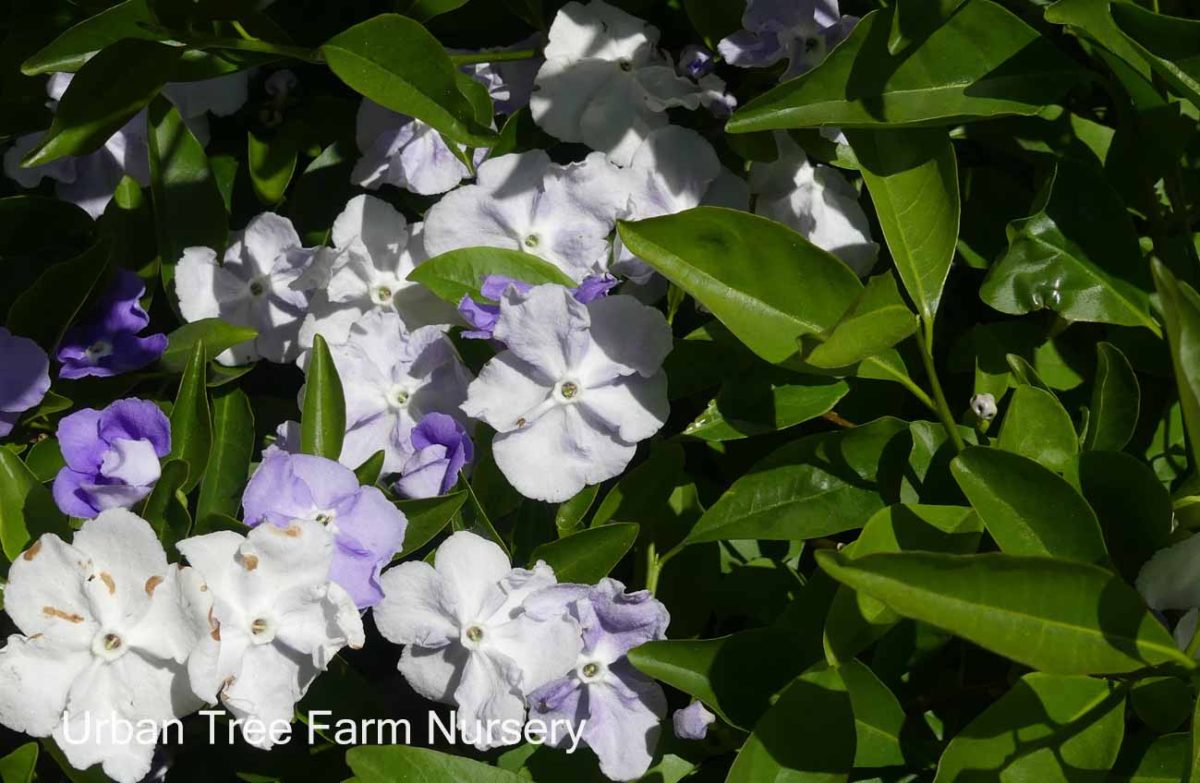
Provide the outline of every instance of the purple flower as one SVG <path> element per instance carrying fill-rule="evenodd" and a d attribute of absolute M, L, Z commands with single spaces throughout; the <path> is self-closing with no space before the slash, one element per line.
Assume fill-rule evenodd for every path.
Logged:
<path fill-rule="evenodd" d="M 472 328 L 462 332 L 461 336 L 467 339 L 493 339 L 494 330 L 499 319 L 500 305 L 476 302 L 469 296 L 464 296 L 459 302 L 458 311 Z M 570 289 L 577 302 L 586 304 L 606 296 L 620 282 L 610 275 L 593 275 L 584 278 L 577 288 Z M 511 286 L 521 293 L 528 293 L 535 286 L 510 277 L 499 275 L 490 275 L 485 277 L 481 286 L 481 293 L 484 298 L 498 301 Z"/>
<path fill-rule="evenodd" d="M 811 69 L 820 63 L 831 49 L 847 37 L 857 21 L 857 17 L 840 15 L 837 0 L 749 0 L 743 18 L 744 29 L 721 40 L 717 49 L 731 65 L 747 68 L 766 67 L 786 59 L 789 65 L 781 79 L 791 79 Z"/>
<path fill-rule="evenodd" d="M 167 348 L 167 336 L 160 333 L 142 337 L 137 334 L 149 325 L 149 318 L 139 301 L 146 289 L 141 279 L 132 271 L 119 269 L 113 283 L 98 303 L 88 319 L 67 331 L 56 357 L 63 365 L 59 374 L 61 378 L 76 379 L 88 376 L 109 377 L 142 368 L 157 360 Z"/>
<path fill-rule="evenodd" d="M 334 536 L 334 553 L 329 578 L 346 590 L 360 609 L 375 605 L 384 597 L 379 585 L 380 572 L 402 546 L 408 520 L 376 487 L 361 487 L 353 471 L 334 461 L 312 455 L 292 455 L 278 449 L 267 454 L 248 484 L 242 499 L 245 522 L 252 527 L 265 523 L 286 527 L 298 520 L 310 520 L 324 525 Z"/>
<path fill-rule="evenodd" d="M 394 486 L 400 494 L 410 498 L 428 498 L 446 494 L 453 487 L 462 468 L 473 460 L 473 444 L 466 431 L 458 421 L 448 415 L 434 412 L 424 416 L 411 432 L 411 443 L 415 453 L 405 464 L 401 470 L 402 476 Z"/>
<path fill-rule="evenodd" d="M 705 47 L 693 44 L 685 47 L 680 56 L 679 65 L 680 73 L 696 81 L 711 73 L 715 66 L 714 53 Z"/>
<path fill-rule="evenodd" d="M 0 327 L 0 405 L 0 438 L 5 437 L 10 433 L 23 412 L 37 406 L 50 388 L 49 360 L 46 354 L 33 340 L 11 334 L 7 329 Z"/>
<path fill-rule="evenodd" d="M 716 716 L 706 708 L 704 704 L 698 700 L 693 702 L 687 707 L 676 711 L 672 717 L 674 732 L 677 738 L 689 740 L 703 740 L 707 735 L 708 727 L 715 722 Z"/>
<path fill-rule="evenodd" d="M 582 728 L 582 739 L 598 756 L 602 773 L 614 781 L 632 780 L 642 777 L 650 766 L 666 711 L 666 698 L 660 685 L 637 671 L 626 659 L 627 651 L 650 640 L 663 639 L 670 618 L 665 606 L 646 591 L 625 594 L 623 583 L 605 578 L 597 586 L 559 585 L 542 590 L 525 601 L 525 612 L 536 620 L 567 614 L 577 620 L 582 630 L 584 646 L 573 672 L 530 693 L 530 715 L 546 720 L 564 720 Z"/>
<path fill-rule="evenodd" d="M 110 508 L 129 508 L 148 495 L 160 476 L 160 462 L 171 450 L 170 422 L 154 403 L 138 399 L 123 399 L 113 403 L 103 410 L 83 409 L 62 419 L 56 432 L 66 465 L 58 474 L 53 485 L 53 496 L 59 508 L 72 517 L 89 519 Z"/>

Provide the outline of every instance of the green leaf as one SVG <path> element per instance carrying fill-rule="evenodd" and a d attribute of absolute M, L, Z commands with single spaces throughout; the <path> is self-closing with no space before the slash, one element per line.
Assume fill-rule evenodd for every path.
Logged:
<path fill-rule="evenodd" d="M 464 489 L 439 497 L 425 499 L 403 500 L 396 503 L 397 507 L 406 515 L 407 523 L 403 549 L 397 556 L 398 559 L 408 556 L 425 545 L 446 527 L 454 516 L 462 507 L 468 498 L 468 492 Z"/>
<path fill-rule="evenodd" d="M 172 445 L 168 460 L 182 460 L 190 470 L 180 488 L 185 495 L 198 485 L 208 466 L 212 441 L 212 423 L 207 392 L 205 351 L 203 341 L 199 341 L 195 345 L 188 365 L 184 372 L 170 417 Z"/>
<path fill-rule="evenodd" d="M 249 327 L 235 325 L 218 318 L 210 318 L 187 323 L 177 328 L 168 335 L 168 345 L 160 361 L 164 369 L 173 372 L 182 372 L 187 366 L 195 346 L 202 342 L 206 350 L 205 359 L 212 362 L 216 357 L 227 349 L 256 338 L 257 331 Z"/>
<path fill-rule="evenodd" d="M 555 524 L 560 536 L 566 536 L 579 527 L 596 500 L 601 485 L 595 484 L 587 486 L 570 499 L 559 505 L 555 514 Z"/>
<path fill-rule="evenodd" d="M 1097 515 L 1110 553 L 1120 572 L 1132 583 L 1142 567 L 1154 553 L 1168 545 L 1174 517 L 1170 495 L 1149 466 L 1137 458 L 1124 453 L 1095 451 L 1082 453 L 1078 465 L 1078 485 L 1083 496 Z"/>
<path fill-rule="evenodd" d="M 1110 9 L 1115 24 L 1156 72 L 1163 77 L 1176 93 L 1200 106 L 1200 20 L 1162 15 L 1134 5 L 1117 2 Z"/>
<path fill-rule="evenodd" d="M 1101 342 L 1097 344 L 1097 368 L 1084 446 L 1087 450 L 1120 451 L 1129 441 L 1135 432 L 1140 410 L 1140 389 L 1136 375 L 1124 354 L 1111 343 Z"/>
<path fill-rule="evenodd" d="M 1178 783 L 1186 779 L 1189 768 L 1189 735 L 1185 733 L 1176 733 L 1158 737 L 1133 749 L 1134 752 L 1127 755 L 1124 748 L 1115 768 L 1109 779 L 1115 783 Z"/>
<path fill-rule="evenodd" d="M 896 267 L 905 288 L 923 319 L 931 321 L 936 313 L 957 245 L 961 213 L 957 163 L 953 147 L 944 128 L 907 130 L 854 131 L 849 136 Z"/>
<path fill-rule="evenodd" d="M 264 205 L 273 206 L 281 201 L 295 171 L 299 153 L 295 142 L 285 133 L 279 133 L 269 139 L 263 139 L 252 131 L 247 134 L 247 162 L 255 195 Z"/>
<path fill-rule="evenodd" d="M 889 271 L 869 279 L 865 288 L 854 303 L 812 351 L 805 358 L 806 363 L 822 368 L 839 368 L 855 364 L 885 351 L 914 333 L 918 325 L 917 319 L 899 293 L 894 276 Z"/>
<path fill-rule="evenodd" d="M 106 276 L 111 262 L 108 244 L 102 240 L 76 258 L 52 266 L 40 275 L 34 283 L 16 297 L 9 309 L 6 326 L 14 333 L 31 338 L 52 355 L 69 326 L 96 294 L 98 288 Z"/>
<path fill-rule="evenodd" d="M 225 205 L 203 147 L 182 120 L 178 111 L 164 98 L 151 103 L 148 115 L 148 135 L 151 187 L 163 280 L 167 291 L 173 297 L 174 268 L 187 247 L 209 247 L 221 258 L 226 244 L 228 229 Z"/>
<path fill-rule="evenodd" d="M 323 337 L 316 335 L 310 356 L 303 396 L 300 449 L 304 453 L 323 457 L 336 461 L 340 456 L 346 428 L 345 397 L 333 358 Z"/>
<path fill-rule="evenodd" d="M 141 511 L 141 516 L 150 523 L 158 538 L 168 551 L 173 551 L 176 543 L 188 536 L 191 524 L 184 487 L 190 480 L 191 470 L 187 462 L 181 459 L 168 459 L 163 466 L 161 475 L 150 494 L 147 498 Z"/>
<path fill-rule="evenodd" d="M 195 515 L 201 519 L 213 514 L 236 516 L 241 505 L 241 497 L 248 478 L 250 465 L 254 455 L 254 417 L 249 398 L 240 388 L 226 387 L 214 393 L 212 406 L 213 436 L 211 454 L 201 482 Z"/>
<path fill-rule="evenodd" d="M 23 158 L 22 165 L 28 167 L 46 164 L 67 156 L 79 156 L 95 151 L 151 101 L 170 77 L 184 49 L 151 41 L 127 38 L 106 47 L 87 62 L 77 73 L 58 105 L 50 128 L 38 145 Z"/>
<path fill-rule="evenodd" d="M 1185 767 L 1187 776 L 1186 783 L 1196 783 L 1200 778 L 1200 718 L 1200 698 L 1198 698 L 1192 713 L 1192 725 L 1190 746 Z"/>
<path fill-rule="evenodd" d="M 994 448 L 969 447 L 954 459 L 951 466 L 954 477 L 1002 551 L 1015 555 L 1044 555 L 1087 563 L 1104 564 L 1109 560 L 1096 515 L 1081 495 L 1064 479 L 1050 470 L 1023 456 Z"/>
<path fill-rule="evenodd" d="M 1154 279 L 1161 301 L 1183 415 L 1194 465 L 1200 464 L 1200 294 L 1185 282 L 1179 280 L 1163 265 L 1156 260 L 1152 262 Z"/>
<path fill-rule="evenodd" d="M 50 494 L 23 462 L 9 449 L 0 447 L 0 548 L 6 561 L 11 562 L 35 539 L 45 532 L 63 533 L 69 530 L 65 516 L 59 511 Z"/>
<path fill-rule="evenodd" d="M 396 783 L 401 780 L 416 783 L 528 783 L 524 779 L 513 773 L 477 761 L 424 748 L 394 745 L 390 746 L 365 746 L 352 748 L 346 752 L 346 762 L 360 783 Z"/>
<path fill-rule="evenodd" d="M 1009 250 L 989 271 L 979 292 L 984 302 L 1001 312 L 1017 315 L 1048 309 L 1069 320 L 1146 327 L 1156 334 L 1162 333 L 1149 308 L 1151 282 L 1144 266 L 1136 232 L 1124 204 L 1099 173 L 1082 164 L 1061 159 L 1035 205 L 1035 214 L 1009 224 Z"/>
<path fill-rule="evenodd" d="M 592 584 L 607 576 L 629 551 L 637 540 L 639 528 L 636 524 L 609 524 L 580 531 L 537 547 L 530 557 L 530 565 L 542 559 L 552 567 L 559 582 Z"/>
<path fill-rule="evenodd" d="M 437 16 L 454 10 L 465 5 L 469 0 L 409 0 L 407 7 L 403 1 L 399 5 L 405 15 L 422 22 L 426 21 Z"/>
<path fill-rule="evenodd" d="M 859 661 L 851 659 L 839 666 L 837 670 L 850 696 L 855 720 L 857 737 L 854 768 L 902 767 L 907 763 L 903 736 L 905 732 L 906 715 L 902 706 L 893 694 L 871 669 Z"/>
<path fill-rule="evenodd" d="M 34 779 L 34 775 L 38 757 L 38 742 L 29 742 L 17 748 L 7 755 L 0 759 L 0 783 L 31 783 Z"/>
<path fill-rule="evenodd" d="M 1174 677 L 1148 677 L 1135 682 L 1130 689 L 1130 705 L 1141 721 L 1160 733 L 1166 733 L 1176 730 L 1192 715 L 1195 702 L 1194 690 L 1189 684 Z"/>
<path fill-rule="evenodd" d="M 57 474 L 66 464 L 58 441 L 51 436 L 35 443 L 29 450 L 25 458 L 26 464 L 39 482 L 45 483 L 53 480 Z"/>
<path fill-rule="evenodd" d="M 870 13 L 857 24 L 848 39 L 834 49 L 818 67 L 771 90 L 736 112 L 726 128 L 731 133 L 831 125 L 848 128 L 888 125 L 945 124 L 1004 115 L 1032 115 L 1055 101 L 1082 77 L 1080 69 L 1037 32 L 1008 11 L 989 0 L 971 0 L 923 40 L 894 55 L 887 49 L 894 16 L 890 9 Z"/>
<path fill-rule="evenodd" d="M 47 45 L 28 58 L 21 66 L 22 73 L 31 76 L 48 73 L 77 71 L 96 53 L 122 39 L 138 38 L 148 40 L 161 40 L 161 36 L 151 30 L 153 19 L 144 0 L 125 0 L 70 27 Z"/>
<path fill-rule="evenodd" d="M 1008 404 L 996 445 L 1001 449 L 1022 455 L 1054 471 L 1063 472 L 1074 461 L 1079 450 L 1078 436 L 1069 414 L 1055 395 L 1047 390 L 1034 386 L 1022 384 L 1014 390 Z"/>
<path fill-rule="evenodd" d="M 454 250 L 423 262 L 410 273 L 407 279 L 425 286 L 440 298 L 455 305 L 465 296 L 481 299 L 480 288 L 484 277 L 491 275 L 507 276 L 534 285 L 549 283 L 573 287 L 577 284 L 555 266 L 533 255 L 508 249 L 479 247 Z"/>
<path fill-rule="evenodd" d="M 880 600 L 897 613 L 946 630 L 994 652 L 1041 671 L 1058 674 L 1116 674 L 1168 663 L 1193 668 L 1195 664 L 1178 649 L 1167 630 L 1149 613 L 1137 592 L 1108 571 L 1088 564 L 1041 557 L 1022 557 L 1005 554 L 951 555 L 928 553 L 875 554 L 856 559 L 826 550 L 816 552 L 817 563 L 835 579 Z"/>
<path fill-rule="evenodd" d="M 1081 31 L 1110 52 L 1114 53 L 1132 71 L 1144 78 L 1145 82 L 1149 87 L 1150 70 L 1136 47 L 1121 31 L 1112 18 L 1110 11 L 1111 0 L 1059 0 L 1045 10 L 1045 21 L 1055 24 L 1064 25 L 1077 34 Z"/>
<path fill-rule="evenodd" d="M 804 378 L 805 383 L 772 384 L 766 377 L 751 375 L 728 380 L 703 412 L 683 430 L 684 435 L 710 442 L 723 442 L 784 430 L 828 413 L 850 391 L 846 382 L 814 377 Z"/>
<path fill-rule="evenodd" d="M 813 661 L 804 661 L 796 654 L 797 640 L 793 632 L 780 628 L 759 628 L 715 639 L 651 641 L 629 651 L 629 661 L 640 671 L 702 701 L 725 721 L 741 728 L 750 728 L 769 707 L 773 696 Z"/>
<path fill-rule="evenodd" d="M 778 223 L 744 212 L 712 207 L 701 207 L 672 215 L 619 225 L 620 237 L 628 249 L 707 308 L 749 348 L 768 362 L 778 363 L 796 353 L 799 336 L 824 333 L 838 321 L 863 289 L 854 273 L 840 260 Z"/>
<path fill-rule="evenodd" d="M 333 37 L 320 48 L 331 70 L 352 89 L 388 109 L 420 119 L 450 139 L 471 147 L 490 147 L 497 139 L 496 133 L 476 120 L 474 107 L 458 89 L 454 66 L 442 45 L 417 22 L 395 14 L 382 14 L 358 24 Z"/>
<path fill-rule="evenodd" d="M 799 676 L 781 693 L 778 699 L 759 721 L 739 752 L 726 779 L 726 783 L 800 783 L 804 781 L 820 781 L 830 783 L 847 780 L 855 759 L 856 727 L 851 701 L 839 672 L 822 665 Z"/>
<path fill-rule="evenodd" d="M 735 482 L 698 521 L 686 540 L 686 544 L 735 539 L 801 540 L 820 537 L 861 526 L 886 503 L 881 496 L 880 473 L 886 470 L 883 455 L 893 439 L 907 428 L 898 419 L 884 418 L 856 428 L 809 436 L 780 448 Z"/>
<path fill-rule="evenodd" d="M 941 757 L 935 783 L 973 782 L 984 777 L 996 780 L 1104 780 L 1115 762 L 1124 732 L 1125 689 L 1113 683 L 1086 677 L 1029 673 L 955 736 Z"/>
<path fill-rule="evenodd" d="M 379 480 L 386 457 L 386 453 L 382 450 L 376 452 L 355 469 L 356 477 L 361 485 L 366 486 L 373 486 Z"/>
<path fill-rule="evenodd" d="M 710 47 L 714 49 L 720 40 L 742 28 L 741 19 L 745 9 L 745 0 L 683 0 L 682 4 L 692 25 Z"/>

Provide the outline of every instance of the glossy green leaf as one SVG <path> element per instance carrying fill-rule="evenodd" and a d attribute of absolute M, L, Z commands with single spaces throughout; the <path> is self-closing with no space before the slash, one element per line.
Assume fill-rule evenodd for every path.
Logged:
<path fill-rule="evenodd" d="M 1131 748 L 1128 754 L 1124 748 L 1109 779 L 1115 783 L 1178 783 L 1187 779 L 1189 764 L 1189 734 L 1180 732 L 1146 740 Z"/>
<path fill-rule="evenodd" d="M 953 475 L 1002 551 L 1015 555 L 1043 555 L 1096 564 L 1108 563 L 1108 555 L 1096 515 L 1072 485 L 1051 470 L 1023 456 L 995 448 L 969 447 L 951 462 Z"/>
<path fill-rule="evenodd" d="M 1111 0 L 1058 0 L 1045 10 L 1046 21 L 1053 24 L 1066 25 L 1075 33 L 1082 32 L 1118 57 L 1129 68 L 1146 79 L 1149 85 L 1150 70 L 1135 46 L 1121 31 L 1114 21 L 1110 12 Z"/>
<path fill-rule="evenodd" d="M 173 372 L 182 372 L 186 367 L 195 346 L 202 342 L 205 348 L 206 360 L 211 361 L 227 349 L 252 340 L 257 336 L 257 331 L 249 327 L 235 325 L 218 318 L 210 318 L 184 324 L 168 334 L 168 345 L 160 361 L 164 368 Z"/>
<path fill-rule="evenodd" d="M 16 297 L 9 310 L 6 326 L 12 332 L 32 339 L 49 352 L 54 351 L 69 325 L 78 317 L 106 277 L 111 262 L 108 244 L 102 240 L 76 258 L 53 265 L 40 275 L 34 283 Z"/>
<path fill-rule="evenodd" d="M 397 559 L 408 556 L 425 545 L 446 527 L 457 512 L 461 509 L 468 499 L 468 490 L 460 490 L 443 496 L 425 499 L 403 500 L 396 503 L 397 507 L 406 515 L 407 525 L 402 552 L 397 555 Z"/>
<path fill-rule="evenodd" d="M 296 145 L 289 137 L 282 133 L 265 139 L 251 131 L 247 136 L 247 162 L 252 184 L 255 194 L 264 205 L 271 206 L 278 204 L 282 199 L 295 171 L 299 153 Z"/>
<path fill-rule="evenodd" d="M 1140 389 L 1136 375 L 1124 354 L 1111 343 L 1101 342 L 1097 344 L 1097 368 L 1092 393 L 1087 432 L 1084 445 L 1088 450 L 1119 451 L 1124 448 L 1134 434 L 1140 411 Z"/>
<path fill-rule="evenodd" d="M 1195 19 L 1162 15 L 1136 5 L 1118 2 L 1111 6 L 1112 18 L 1123 34 L 1129 39 L 1157 73 L 1165 79 L 1176 93 L 1200 106 L 1200 21 Z"/>
<path fill-rule="evenodd" d="M 1123 203 L 1103 178 L 1085 165 L 1061 159 L 1039 198 L 1033 215 L 1009 224 L 1009 250 L 989 271 L 979 293 L 984 302 L 1003 313 L 1018 315 L 1048 309 L 1070 320 L 1145 327 L 1157 334 L 1161 331 L 1150 310 L 1149 297 L 1151 286 L 1134 227 Z"/>
<path fill-rule="evenodd" d="M 204 518 L 213 513 L 236 517 L 241 504 L 241 497 L 250 472 L 250 465 L 254 455 L 254 419 L 249 398 L 240 388 L 228 387 L 214 393 L 212 403 L 213 439 L 209 460 L 201 482 L 196 511 L 197 518 Z"/>
<path fill-rule="evenodd" d="M 625 247 L 707 308 L 750 349 L 769 362 L 779 363 L 797 352 L 796 340 L 803 335 L 824 333 L 839 320 L 863 289 L 856 276 L 843 262 L 813 245 L 792 230 L 770 220 L 739 211 L 710 207 L 702 207 L 672 215 L 618 225 Z"/>
<path fill-rule="evenodd" d="M 48 73 L 77 71 L 96 53 L 122 39 L 137 38 L 148 40 L 161 40 L 161 36 L 150 29 L 153 19 L 144 0 L 124 0 L 72 26 L 21 64 L 21 72 L 30 76 Z"/>
<path fill-rule="evenodd" d="M 1148 677 L 1138 681 L 1131 686 L 1129 692 L 1129 703 L 1135 713 L 1141 721 L 1159 733 L 1167 733 L 1178 729 L 1192 714 L 1196 700 L 1193 688 L 1187 683 L 1176 677 Z"/>
<path fill-rule="evenodd" d="M 1110 553 L 1120 572 L 1132 583 L 1143 565 L 1157 551 L 1168 545 L 1172 527 L 1173 513 L 1170 495 L 1149 466 L 1137 458 L 1124 453 L 1092 451 L 1080 455 L 1077 471 L 1078 487 L 1098 518 Z"/>
<path fill-rule="evenodd" d="M 849 38 L 831 52 L 820 66 L 771 90 L 736 112 L 726 128 L 733 133 L 830 125 L 848 128 L 888 125 L 940 124 L 1012 114 L 1030 115 L 1053 103 L 1082 77 L 1079 68 L 1048 41 L 1006 9 L 988 0 L 971 0 L 923 40 L 894 55 L 887 48 L 893 23 L 893 10 L 871 12 L 858 23 Z"/>
<path fill-rule="evenodd" d="M 629 551 L 637 539 L 639 528 L 634 524 L 609 524 L 580 531 L 537 547 L 530 557 L 530 565 L 542 559 L 552 567 L 559 582 L 592 584 L 607 576 Z"/>
<path fill-rule="evenodd" d="M 317 334 L 310 354 L 304 390 L 301 423 L 301 442 L 300 447 L 302 452 L 335 460 L 339 459 L 346 430 L 345 397 L 333 358 L 323 337 Z"/>
<path fill-rule="evenodd" d="M 174 544 L 188 536 L 191 523 L 184 487 L 190 482 L 191 469 L 185 460 L 168 458 L 163 465 L 161 475 L 140 511 L 141 516 L 148 521 L 159 539 L 168 551 L 174 551 Z"/>
<path fill-rule="evenodd" d="M 497 138 L 495 133 L 477 121 L 474 108 L 457 86 L 456 71 L 444 47 L 416 21 L 394 14 L 382 14 L 360 23 L 336 35 L 320 48 L 332 71 L 351 88 L 384 107 L 422 120 L 449 138 L 472 147 L 490 147 Z"/>
<path fill-rule="evenodd" d="M 11 562 L 35 539 L 45 532 L 62 533 L 67 530 L 66 519 L 58 509 L 49 492 L 37 479 L 19 457 L 7 448 L 0 447 L 0 545 L 5 561 Z"/>
<path fill-rule="evenodd" d="M 424 748 L 401 745 L 365 746 L 352 748 L 346 752 L 346 762 L 360 783 L 395 783 L 399 781 L 412 781 L 416 783 L 524 783 L 524 779 L 513 773 L 477 761 Z"/>
<path fill-rule="evenodd" d="M 828 413 L 850 391 L 846 382 L 814 377 L 804 384 L 772 384 L 762 377 L 744 376 L 726 382 L 715 399 L 711 401 L 705 410 L 685 428 L 683 434 L 698 439 L 713 442 L 723 442 L 784 430 Z"/>
<path fill-rule="evenodd" d="M 875 554 L 857 559 L 826 550 L 815 553 L 819 566 L 839 581 L 878 599 L 899 614 L 944 629 L 996 653 L 1045 672 L 1059 674 L 1101 674 L 1129 672 L 1166 663 L 1191 667 L 1195 664 L 1180 652 L 1165 628 L 1149 613 L 1137 592 L 1111 573 L 1092 565 L 1064 560 L 1003 554 L 953 555 L 926 553 Z"/>
<path fill-rule="evenodd" d="M 1153 261 L 1153 272 L 1164 315 L 1181 407 L 1191 449 L 1193 465 L 1200 464 L 1200 295 L 1188 284 L 1179 280 L 1160 262 Z"/>
<path fill-rule="evenodd" d="M 588 512 L 594 504 L 600 489 L 600 485 L 588 485 L 573 497 L 559 505 L 555 514 L 555 526 L 560 536 L 568 535 L 582 524 Z"/>
<path fill-rule="evenodd" d="M 405 15 L 422 22 L 437 16 L 454 10 L 466 4 L 469 0 L 401 0 L 399 6 Z"/>
<path fill-rule="evenodd" d="M 168 80 L 183 50 L 152 41 L 127 38 L 108 46 L 87 62 L 77 73 L 58 105 L 50 128 L 39 144 L 22 159 L 22 166 L 44 165 L 66 156 L 84 155 L 97 149 L 138 112 L 146 107 Z"/>
<path fill-rule="evenodd" d="M 361 485 L 368 486 L 372 486 L 376 484 L 381 476 L 382 470 L 386 457 L 386 453 L 382 450 L 376 452 L 355 469 L 355 475 Z"/>
<path fill-rule="evenodd" d="M 201 340 L 195 344 L 189 363 L 184 372 L 170 416 L 172 443 L 171 451 L 167 459 L 183 461 L 190 470 L 180 487 L 185 495 L 198 485 L 208 466 L 213 437 L 211 416 L 206 383 L 206 365 L 204 344 Z"/>
<path fill-rule="evenodd" d="M 479 247 L 451 251 L 421 263 L 408 276 L 408 280 L 422 284 L 443 300 L 457 305 L 463 296 L 481 297 L 480 289 L 484 276 L 499 275 L 513 278 L 534 285 L 550 283 L 573 287 L 577 284 L 555 266 L 531 254 L 505 249 Z"/>
<path fill-rule="evenodd" d="M 805 781 L 832 783 L 849 779 L 849 772 L 854 765 L 856 745 L 856 724 L 850 697 L 838 671 L 822 665 L 799 676 L 780 694 L 778 699 L 759 721 L 739 752 L 726 779 L 726 783 L 801 783 Z"/>
<path fill-rule="evenodd" d="M 29 450 L 25 457 L 26 464 L 29 469 L 36 477 L 39 482 L 45 483 L 53 480 L 66 463 L 61 451 L 60 443 L 52 436 L 36 442 Z"/>
<path fill-rule="evenodd" d="M 1104 780 L 1115 761 L 1124 733 L 1125 689 L 1110 682 L 1086 677 L 1032 673 L 1025 676 L 955 736 L 941 757 L 935 783 L 965 783 L 986 777 L 997 780 Z"/>
<path fill-rule="evenodd" d="M 1079 451 L 1079 439 L 1069 414 L 1055 395 L 1047 390 L 1034 386 L 1022 384 L 1014 390 L 1009 400 L 996 445 L 1001 449 L 1022 455 L 1054 471 L 1062 472 L 1072 463 Z"/>
<path fill-rule="evenodd" d="M 894 276 L 889 272 L 869 278 L 865 288 L 848 310 L 805 358 L 806 363 L 822 368 L 838 368 L 856 364 L 870 357 L 878 355 L 897 344 L 915 332 L 918 325 L 917 319 L 899 293 Z"/>
<path fill-rule="evenodd" d="M 961 214 L 956 157 L 945 128 L 908 130 L 853 131 L 849 136 L 896 267 L 905 288 L 923 319 L 932 320 L 937 310 L 957 245 Z"/>
<path fill-rule="evenodd" d="M 0 759 L 0 783 L 31 783 L 34 779 L 35 772 L 38 756 L 38 742 L 30 742 L 20 746 Z"/>
<path fill-rule="evenodd" d="M 809 436 L 784 446 L 753 467 L 749 473 L 736 481 L 703 515 L 686 539 L 687 544 L 735 539 L 801 540 L 820 537 L 865 525 L 870 516 L 886 505 L 879 484 L 884 453 L 893 439 L 907 428 L 900 420 L 885 418 L 856 428 Z"/>
<path fill-rule="evenodd" d="M 858 660 L 848 660 L 837 669 L 850 697 L 856 726 L 856 749 L 853 766 L 858 769 L 871 768 L 902 767 L 907 763 L 904 742 L 906 715 L 902 706 L 893 694 L 872 670 Z"/>

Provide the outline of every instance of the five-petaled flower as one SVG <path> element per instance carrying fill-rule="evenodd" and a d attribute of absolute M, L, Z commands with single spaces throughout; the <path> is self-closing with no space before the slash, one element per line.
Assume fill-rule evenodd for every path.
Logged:
<path fill-rule="evenodd" d="M 138 334 L 149 325 L 149 316 L 139 303 L 147 289 L 138 274 L 126 269 L 118 269 L 113 281 L 86 320 L 67 331 L 58 349 L 57 358 L 62 364 L 59 375 L 63 378 L 76 379 L 88 376 L 109 377 L 143 368 L 158 359 L 167 348 L 166 334 L 158 333 L 143 337 Z"/>
<path fill-rule="evenodd" d="M 9 435 L 23 413 L 39 404 L 49 390 L 51 383 L 49 375 L 49 360 L 47 354 L 31 339 L 15 335 L 5 328 L 0 327 L 0 379 L 0 438 Z"/>

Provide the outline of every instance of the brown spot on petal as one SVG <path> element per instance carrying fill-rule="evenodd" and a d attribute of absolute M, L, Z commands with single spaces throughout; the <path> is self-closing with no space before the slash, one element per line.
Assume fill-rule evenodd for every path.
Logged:
<path fill-rule="evenodd" d="M 259 566 L 259 558 L 256 556 L 247 554 L 242 557 L 242 564 L 247 571 L 253 571 Z"/>
<path fill-rule="evenodd" d="M 116 585 L 111 575 L 106 572 L 102 572 L 98 575 L 107 588 L 110 594 L 115 594 L 116 590 Z"/>
<path fill-rule="evenodd" d="M 23 554 L 23 560 L 30 561 L 34 559 L 40 551 L 42 547 L 42 542 L 40 538 L 32 544 Z"/>
<path fill-rule="evenodd" d="M 81 623 L 85 619 L 80 615 L 71 613 L 49 606 L 44 606 L 42 611 L 44 615 L 61 619 L 74 623 Z"/>
<path fill-rule="evenodd" d="M 526 426 L 527 422 L 525 418 L 521 417 L 516 420 L 516 428 L 522 428 Z"/>
<path fill-rule="evenodd" d="M 285 528 L 282 528 L 282 532 L 288 537 L 295 538 L 301 536 L 302 532 L 299 526 L 291 525 Z"/>
<path fill-rule="evenodd" d="M 208 621 L 210 625 L 210 635 L 213 640 L 217 641 L 221 641 L 220 628 L 220 623 L 214 619 L 212 607 L 210 607 L 208 611 Z"/>
<path fill-rule="evenodd" d="M 164 581 L 162 577 L 158 576 L 152 576 L 145 582 L 145 592 L 149 595 L 153 595 L 154 591 L 158 585 Z"/>

